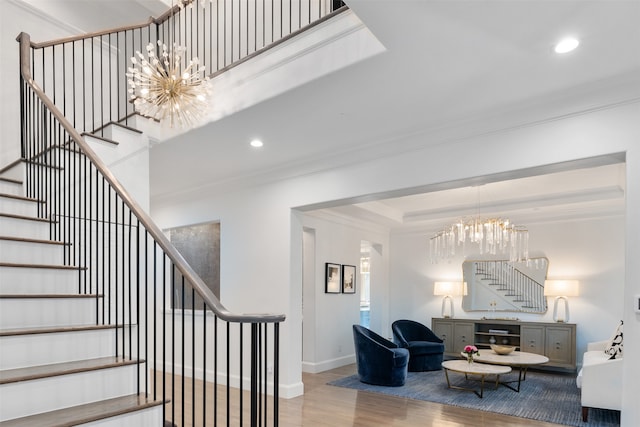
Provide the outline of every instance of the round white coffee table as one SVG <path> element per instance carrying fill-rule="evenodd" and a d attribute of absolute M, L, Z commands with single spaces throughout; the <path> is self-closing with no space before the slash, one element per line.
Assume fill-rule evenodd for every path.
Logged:
<path fill-rule="evenodd" d="M 525 380 L 527 371 L 530 366 L 543 364 L 548 362 L 549 358 L 539 354 L 517 351 L 504 355 L 497 354 L 492 349 L 481 350 L 479 355 L 474 356 L 474 360 L 481 363 L 493 365 L 503 365 L 518 368 L 519 372 L 516 389 L 509 384 L 517 381 L 510 381 L 500 383 L 519 393 L 521 382 Z"/>
<path fill-rule="evenodd" d="M 442 366 L 444 369 L 447 382 L 449 388 L 473 392 L 482 399 L 484 390 L 485 376 L 490 375 L 496 375 L 496 381 L 495 385 L 496 389 L 500 383 L 499 378 L 501 374 L 506 374 L 512 371 L 511 367 L 507 366 L 486 364 L 487 363 L 469 363 L 465 360 L 450 360 L 442 362 Z M 451 385 L 449 378 L 449 371 L 457 372 L 465 374 L 465 379 L 469 375 L 476 375 L 480 377 L 480 388 L 479 392 L 474 389 Z"/>

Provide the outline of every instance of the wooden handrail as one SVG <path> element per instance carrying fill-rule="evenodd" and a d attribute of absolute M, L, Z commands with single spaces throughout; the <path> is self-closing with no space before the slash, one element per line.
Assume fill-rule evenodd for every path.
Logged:
<path fill-rule="evenodd" d="M 84 39 L 98 37 L 115 33 L 140 29 L 147 27 L 152 24 L 160 25 L 167 21 L 173 15 L 181 9 L 176 5 L 157 18 L 149 17 L 146 22 L 113 28 L 94 32 L 90 32 L 75 36 L 71 36 L 38 43 L 34 42 L 30 42 L 30 46 L 35 49 L 39 49 L 72 42 L 79 41 Z M 193 2 L 193 0 L 182 0 L 185 5 Z M 17 40 L 19 41 L 20 35 L 19 35 Z"/>
<path fill-rule="evenodd" d="M 227 310 L 171 243 L 161 230 L 149 216 L 130 195 L 104 163 L 91 148 L 80 134 L 68 121 L 55 105 L 32 79 L 30 64 L 30 48 L 32 47 L 29 34 L 22 32 L 17 38 L 20 44 L 20 72 L 23 79 L 32 89 L 41 101 L 59 122 L 74 142 L 80 146 L 83 152 L 100 172 L 118 195 L 143 225 L 151 236 L 183 275 L 192 285 L 196 292 L 220 319 L 230 322 L 243 323 L 277 323 L 285 320 L 285 314 L 234 314 Z"/>

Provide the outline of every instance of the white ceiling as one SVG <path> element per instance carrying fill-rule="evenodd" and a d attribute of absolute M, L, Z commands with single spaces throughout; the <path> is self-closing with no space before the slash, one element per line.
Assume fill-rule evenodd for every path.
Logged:
<path fill-rule="evenodd" d="M 314 165 L 330 168 L 347 157 L 354 159 L 411 149 L 401 138 L 407 135 L 420 135 L 420 145 L 442 143 L 442 135 L 461 137 L 640 98 L 640 2 L 624 0 L 583 1 L 559 0 L 481 1 L 347 0 L 347 4 L 388 51 L 319 79 L 193 131 L 189 138 L 169 141 L 152 149 L 152 193 L 154 197 L 198 187 L 306 169 Z M 602 171 L 525 179 L 452 192 L 436 192 L 423 197 L 405 197 L 390 201 L 346 207 L 334 214 L 368 217 L 389 226 L 417 224 L 416 218 L 457 216 L 481 200 L 491 200 L 503 212 L 527 209 L 534 203 L 542 210 L 551 205 L 570 210 L 561 199 L 584 199 L 582 207 L 615 199 L 616 187 L 625 188 L 619 167 L 602 167 Z M 151 10 L 162 10 L 160 1 L 55 0 L 59 3 L 99 5 L 103 10 L 91 25 L 103 28 L 124 11 L 136 22 Z M 562 57 L 552 52 L 553 44 L 567 34 L 581 38 L 580 48 Z M 248 147 L 249 140 L 258 135 L 266 144 L 258 153 Z M 548 195 L 549 180 L 553 180 L 557 193 Z M 502 199 L 516 200 L 518 205 L 509 207 Z M 557 182 L 567 182 L 559 189 Z"/>
<path fill-rule="evenodd" d="M 411 134 L 424 134 L 423 145 L 438 143 L 442 140 L 429 137 L 447 128 L 463 127 L 468 133 L 492 130 L 640 97 L 640 55 L 628 54 L 640 48 L 640 3 L 616 1 L 394 1 L 350 0 L 348 5 L 387 49 L 385 53 L 315 81 L 196 131 L 208 144 L 193 144 L 200 152 L 194 153 L 179 140 L 158 147 L 154 157 L 162 167 L 162 176 L 153 175 L 154 195 L 253 175 L 320 164 L 327 168 L 346 156 L 351 159 L 366 158 L 371 151 L 412 149 L 401 144 L 400 137 Z M 418 229 L 438 227 L 455 217 L 476 212 L 479 198 L 481 213 L 507 215 L 522 223 L 594 215 L 621 214 L 624 206 L 624 165 L 617 165 L 500 182 L 473 189 L 464 188 L 339 207 L 321 212 L 348 220 L 371 221 L 391 228 Z M 581 48 L 563 57 L 553 53 L 553 44 L 567 34 L 581 38 Z M 256 134 L 267 144 L 259 154 L 249 152 L 247 142 Z M 167 174 L 166 161 L 176 162 L 176 168 Z"/>
<path fill-rule="evenodd" d="M 309 214 L 343 222 L 355 222 L 380 226 L 402 232 L 419 232 L 435 233 L 456 220 L 477 215 L 484 218 L 509 218 L 513 224 L 525 226 L 553 221 L 572 221 L 591 218 L 618 217 L 624 215 L 625 201 L 625 166 L 623 162 L 603 165 L 491 182 L 463 186 L 456 188 L 423 192 L 406 196 L 386 198 L 374 201 L 348 204 L 310 211 Z"/>
<path fill-rule="evenodd" d="M 327 169 L 345 159 L 366 158 L 373 149 L 378 153 L 411 149 L 400 140 L 407 135 L 424 135 L 421 145 L 441 143 L 442 139 L 430 136 L 445 129 L 474 133 L 502 128 L 640 96 L 640 56 L 631 54 L 638 49 L 640 37 L 638 18 L 640 3 L 625 1 L 430 1 L 398 0 L 392 1 L 350 0 L 349 6 L 386 48 L 386 52 L 314 81 L 194 131 L 189 142 L 182 138 L 164 143 L 154 149 L 153 158 L 157 168 L 152 170 L 154 196 L 246 177 L 320 164 Z M 582 47 L 562 58 L 553 52 L 553 44 L 565 34 L 574 34 L 582 39 Z M 256 135 L 264 139 L 265 147 L 258 153 L 249 151 L 248 141 Z"/>

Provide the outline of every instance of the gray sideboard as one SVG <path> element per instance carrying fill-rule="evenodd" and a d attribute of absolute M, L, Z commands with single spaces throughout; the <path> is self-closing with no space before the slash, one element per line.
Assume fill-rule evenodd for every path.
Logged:
<path fill-rule="evenodd" d="M 516 350 L 544 355 L 549 358 L 549 362 L 540 368 L 546 367 L 570 371 L 576 371 L 576 325 L 571 323 L 557 323 L 527 322 L 516 320 L 490 319 L 477 319 L 433 318 L 431 328 L 437 336 L 444 340 L 446 356 L 459 357 L 465 345 L 475 345 L 480 350 L 490 351 L 490 343 L 494 338 L 497 344 L 504 344 L 516 346 Z"/>

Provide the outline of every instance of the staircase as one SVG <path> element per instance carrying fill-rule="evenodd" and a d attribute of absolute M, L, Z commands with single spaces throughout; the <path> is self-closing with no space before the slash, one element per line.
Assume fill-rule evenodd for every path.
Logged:
<path fill-rule="evenodd" d="M 228 311 L 177 251 L 136 196 L 136 186 L 149 188 L 137 176 L 128 183 L 117 174 L 122 163 L 112 162 L 111 139 L 118 126 L 136 134 L 137 117 L 125 79 L 132 55 L 173 32 L 192 56 L 199 56 L 207 75 L 217 75 L 346 10 L 340 1 L 320 0 L 262 2 L 228 14 L 225 6 L 203 10 L 193 0 L 185 0 L 162 16 L 146 23 L 35 44 L 26 33 L 20 34 L 20 160 L 0 170 L 0 427 L 93 425 L 108 426 L 212 426 L 223 425 L 278 426 L 279 387 L 279 327 L 286 317 L 280 314 L 236 314 Z M 138 154 L 135 143 L 120 145 L 129 158 Z M 246 27 L 251 21 L 257 26 L 250 32 Z"/>
<path fill-rule="evenodd" d="M 137 360 L 114 355 L 116 338 L 115 325 L 96 325 L 97 311 L 103 296 L 95 293 L 80 293 L 79 268 L 64 264 L 65 243 L 49 239 L 49 222 L 37 216 L 40 200 L 24 196 L 25 192 L 20 177 L 25 166 L 21 162 L 0 179 L 0 426 L 50 426 L 77 425 L 101 421 L 100 426 L 133 426 L 162 425 L 162 401 L 137 392 Z"/>
<path fill-rule="evenodd" d="M 515 267 L 510 262 L 504 261 L 479 261 L 475 263 L 475 269 L 474 274 L 478 283 L 483 283 L 487 289 L 492 289 L 495 294 L 500 297 L 502 301 L 508 304 L 515 310 L 525 312 L 542 312 L 546 311 L 546 300 L 543 294 L 543 284 L 539 283 Z"/>

